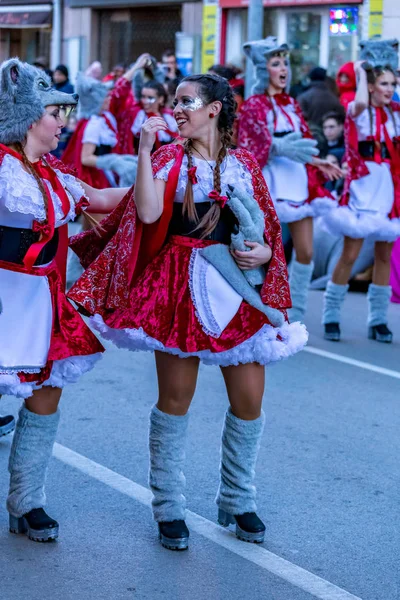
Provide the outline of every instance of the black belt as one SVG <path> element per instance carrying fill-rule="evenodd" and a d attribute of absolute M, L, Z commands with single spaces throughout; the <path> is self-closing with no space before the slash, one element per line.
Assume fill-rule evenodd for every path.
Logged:
<path fill-rule="evenodd" d="M 227 205 L 222 209 L 220 218 L 214 230 L 206 237 L 202 239 L 202 230 L 196 229 L 197 225 L 189 220 L 187 213 L 182 214 L 182 204 L 175 202 L 173 208 L 173 214 L 169 226 L 168 234 L 173 235 L 177 235 L 199 239 L 213 240 L 228 245 L 231 243 L 231 234 L 237 231 L 237 221 L 234 215 Z M 195 204 L 199 220 L 207 213 L 211 206 L 210 201 L 200 202 Z"/>
<path fill-rule="evenodd" d="M 40 233 L 29 229 L 22 229 L 9 227 L 0 225 L 0 260 L 17 264 L 23 264 L 23 260 L 31 245 L 39 241 Z M 45 265 L 51 262 L 55 257 L 57 252 L 59 239 L 58 229 L 55 229 L 52 239 L 44 246 L 35 262 L 35 266 Z"/>
<path fill-rule="evenodd" d="M 101 145 L 96 146 L 95 153 L 94 151 L 95 156 L 101 156 L 112 153 L 112 146 L 110 145 L 101 144 Z"/>
<path fill-rule="evenodd" d="M 273 133 L 273 137 L 279 138 L 284 137 L 289 134 L 294 133 L 294 131 L 292 130 L 287 130 L 289 131 L 285 131 L 275 132 Z"/>
<path fill-rule="evenodd" d="M 362 158 L 367 159 L 374 159 L 375 151 L 375 141 L 371 140 L 363 141 L 358 143 L 358 150 Z M 382 159 L 391 159 L 389 151 L 385 142 L 379 142 L 379 153 Z"/>

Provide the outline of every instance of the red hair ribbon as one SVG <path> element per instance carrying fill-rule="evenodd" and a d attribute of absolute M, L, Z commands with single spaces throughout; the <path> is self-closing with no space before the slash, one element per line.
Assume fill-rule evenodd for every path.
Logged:
<path fill-rule="evenodd" d="M 32 225 L 32 229 L 33 231 L 41 234 L 45 237 L 50 237 L 52 230 L 51 226 L 46 222 L 42 223 L 38 222 L 39 221 L 34 220 Z"/>
<path fill-rule="evenodd" d="M 197 172 L 197 168 L 198 167 L 194 166 L 188 169 L 188 177 L 192 185 L 197 184 L 198 182 L 196 172 Z"/>
<path fill-rule="evenodd" d="M 90 204 L 89 200 L 84 196 L 82 196 L 75 206 L 75 213 L 76 215 L 80 215 L 82 213 L 83 209 L 88 207 Z"/>
<path fill-rule="evenodd" d="M 208 195 L 209 198 L 220 204 L 221 209 L 223 209 L 228 201 L 228 197 L 220 194 L 214 189 Z"/>

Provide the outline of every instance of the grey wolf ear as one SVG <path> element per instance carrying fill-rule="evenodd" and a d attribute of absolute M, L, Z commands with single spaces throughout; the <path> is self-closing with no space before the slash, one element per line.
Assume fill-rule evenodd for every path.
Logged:
<path fill-rule="evenodd" d="M 250 42 L 248 42 L 243 45 L 243 50 L 246 56 L 250 58 L 252 58 L 252 43 Z"/>
<path fill-rule="evenodd" d="M 3 67 L 1 71 L 1 88 L 4 93 L 13 97 L 15 97 L 17 93 L 18 86 L 20 73 L 20 62 L 17 58 L 13 58 L 6 62 Z"/>

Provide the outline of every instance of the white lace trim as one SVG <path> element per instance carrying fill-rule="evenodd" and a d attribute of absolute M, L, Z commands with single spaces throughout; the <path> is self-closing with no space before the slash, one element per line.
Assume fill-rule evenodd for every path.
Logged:
<path fill-rule="evenodd" d="M 391 242 L 400 237 L 400 219 L 390 219 L 382 213 L 360 212 L 353 211 L 347 206 L 339 206 L 336 210 L 332 211 L 325 216 L 321 223 L 324 230 L 334 235 L 344 235 L 352 238 L 359 239 L 369 238 L 376 241 L 384 241 Z"/>
<path fill-rule="evenodd" d="M 42 195 L 34 177 L 23 169 L 20 161 L 10 155 L 6 155 L 0 167 L 0 195 L 4 200 L 5 207 L 11 212 L 16 212 L 27 215 L 31 215 L 33 219 L 40 221 L 44 221 L 46 217 Z M 75 202 L 78 202 L 85 194 L 83 188 L 73 175 L 62 173 L 59 169 L 54 169 L 68 195 L 70 202 L 70 209 L 67 216 L 63 218 L 62 203 L 50 185 L 49 186 L 50 193 L 54 204 L 57 227 L 75 218 Z"/>
<path fill-rule="evenodd" d="M 226 196 L 229 184 L 233 184 L 247 194 L 254 196 L 251 173 L 247 169 L 235 156 L 229 155 L 223 162 L 221 166 L 221 193 Z M 216 164 L 210 161 L 208 162 L 193 157 L 193 163 L 197 168 L 196 175 L 198 183 L 193 186 L 194 196 L 195 201 L 203 201 L 214 187 L 213 178 L 213 173 L 210 166 Z M 182 201 L 184 193 L 186 189 L 188 180 L 187 172 L 188 168 L 188 160 L 186 154 L 183 159 L 178 181 L 176 200 Z M 171 169 L 176 159 L 172 159 L 155 174 L 155 178 L 167 181 Z"/>
<path fill-rule="evenodd" d="M 194 273 L 194 265 L 200 248 L 194 248 L 192 251 L 189 266 L 189 288 L 193 305 L 195 309 L 195 314 L 204 332 L 211 337 L 219 338 L 222 332 L 220 327 L 213 315 L 209 301 L 208 295 L 204 293 L 203 299 L 204 305 L 207 315 L 207 317 L 214 330 L 210 330 L 202 318 L 198 309 L 194 287 L 193 277 Z M 206 278 L 206 269 L 204 263 L 200 269 L 200 282 L 203 289 L 206 290 L 207 285 Z"/>
<path fill-rule="evenodd" d="M 307 217 L 316 217 L 325 215 L 331 211 L 335 210 L 337 207 L 337 202 L 335 199 L 331 199 L 327 197 L 315 198 L 310 204 L 305 202 L 297 206 L 295 206 L 288 201 L 274 201 L 274 206 L 279 219 L 281 223 L 287 223 L 296 222 Z"/>
<path fill-rule="evenodd" d="M 162 343 L 146 334 L 142 328 L 136 329 L 115 329 L 108 327 L 100 315 L 96 314 L 90 320 L 95 329 L 101 333 L 104 338 L 113 342 L 117 347 L 124 348 L 134 351 L 152 351 L 157 350 L 184 358 L 195 356 L 199 357 L 204 364 L 209 365 L 228 366 L 256 362 L 263 365 L 285 359 L 302 350 L 308 341 L 308 333 L 304 325 L 299 322 L 285 323 L 282 327 L 276 328 L 270 325 L 265 325 L 253 336 L 241 344 L 229 350 L 221 352 L 214 352 L 206 350 L 190 353 L 183 352 L 178 348 L 165 347 Z"/>
<path fill-rule="evenodd" d="M 25 383 L 21 382 L 17 374 L 13 373 L 5 374 L 0 372 L 0 395 L 10 395 L 25 399 L 31 396 L 34 390 L 47 386 L 62 388 L 71 383 L 75 383 L 81 375 L 91 370 L 95 364 L 101 357 L 101 353 L 95 353 L 95 354 L 83 356 L 76 356 L 54 362 L 51 373 L 50 378 L 41 385 L 37 385 L 33 382 Z"/>

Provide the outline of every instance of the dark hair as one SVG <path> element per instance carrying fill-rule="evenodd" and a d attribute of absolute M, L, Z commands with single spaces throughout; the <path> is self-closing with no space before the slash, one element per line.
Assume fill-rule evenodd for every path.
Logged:
<path fill-rule="evenodd" d="M 367 63 L 364 67 L 366 71 L 367 75 L 367 80 L 369 84 L 374 84 L 379 77 L 385 73 L 389 72 L 393 74 L 396 81 L 396 74 L 390 65 L 384 66 L 379 66 L 373 67 Z"/>
<path fill-rule="evenodd" d="M 55 71 L 58 71 L 64 75 L 67 79 L 69 78 L 69 74 L 67 66 L 60 64 L 55 69 Z"/>
<path fill-rule="evenodd" d="M 211 72 L 223 77 L 228 80 L 234 79 L 236 75 L 234 69 L 228 66 L 223 65 L 219 64 L 216 64 L 211 67 L 210 66 L 209 72 Z"/>
<path fill-rule="evenodd" d="M 166 49 L 162 54 L 162 59 L 167 58 L 173 56 L 175 57 L 176 55 L 175 51 L 171 49 Z"/>
<path fill-rule="evenodd" d="M 206 105 L 216 101 L 220 102 L 222 106 L 218 116 L 217 127 L 221 134 L 221 141 L 222 145 L 218 155 L 213 173 L 214 177 L 213 185 L 215 190 L 220 194 L 221 192 L 221 179 L 220 166 L 227 154 L 228 150 L 231 145 L 233 125 L 236 117 L 236 104 L 232 90 L 228 82 L 224 77 L 208 73 L 209 74 L 192 75 L 184 78 L 181 83 L 194 83 L 198 88 L 198 93 L 200 97 Z M 219 204 L 215 202 L 200 222 L 199 221 L 194 202 L 192 184 L 189 178 L 188 180 L 183 206 L 183 213 L 187 212 L 189 219 L 198 225 L 195 229 L 202 229 L 202 239 L 210 234 L 215 228 L 219 220 L 221 208 Z M 192 153 L 193 143 L 191 139 L 187 139 L 184 144 L 185 149 L 188 159 L 188 170 L 193 166 L 193 158 Z"/>
<path fill-rule="evenodd" d="M 164 87 L 162 84 L 155 80 L 149 80 L 142 85 L 141 92 L 146 88 L 150 89 L 155 90 L 159 98 L 163 99 L 163 106 L 165 106 L 167 101 L 167 92 L 166 92 Z"/>
<path fill-rule="evenodd" d="M 309 77 L 311 81 L 325 81 L 327 76 L 327 70 L 321 67 L 314 67 L 309 73 Z"/>
<path fill-rule="evenodd" d="M 334 119 L 340 125 L 344 125 L 345 119 L 345 118 L 343 114 L 336 111 L 330 111 L 323 116 L 321 122 L 322 126 L 328 119 Z"/>

